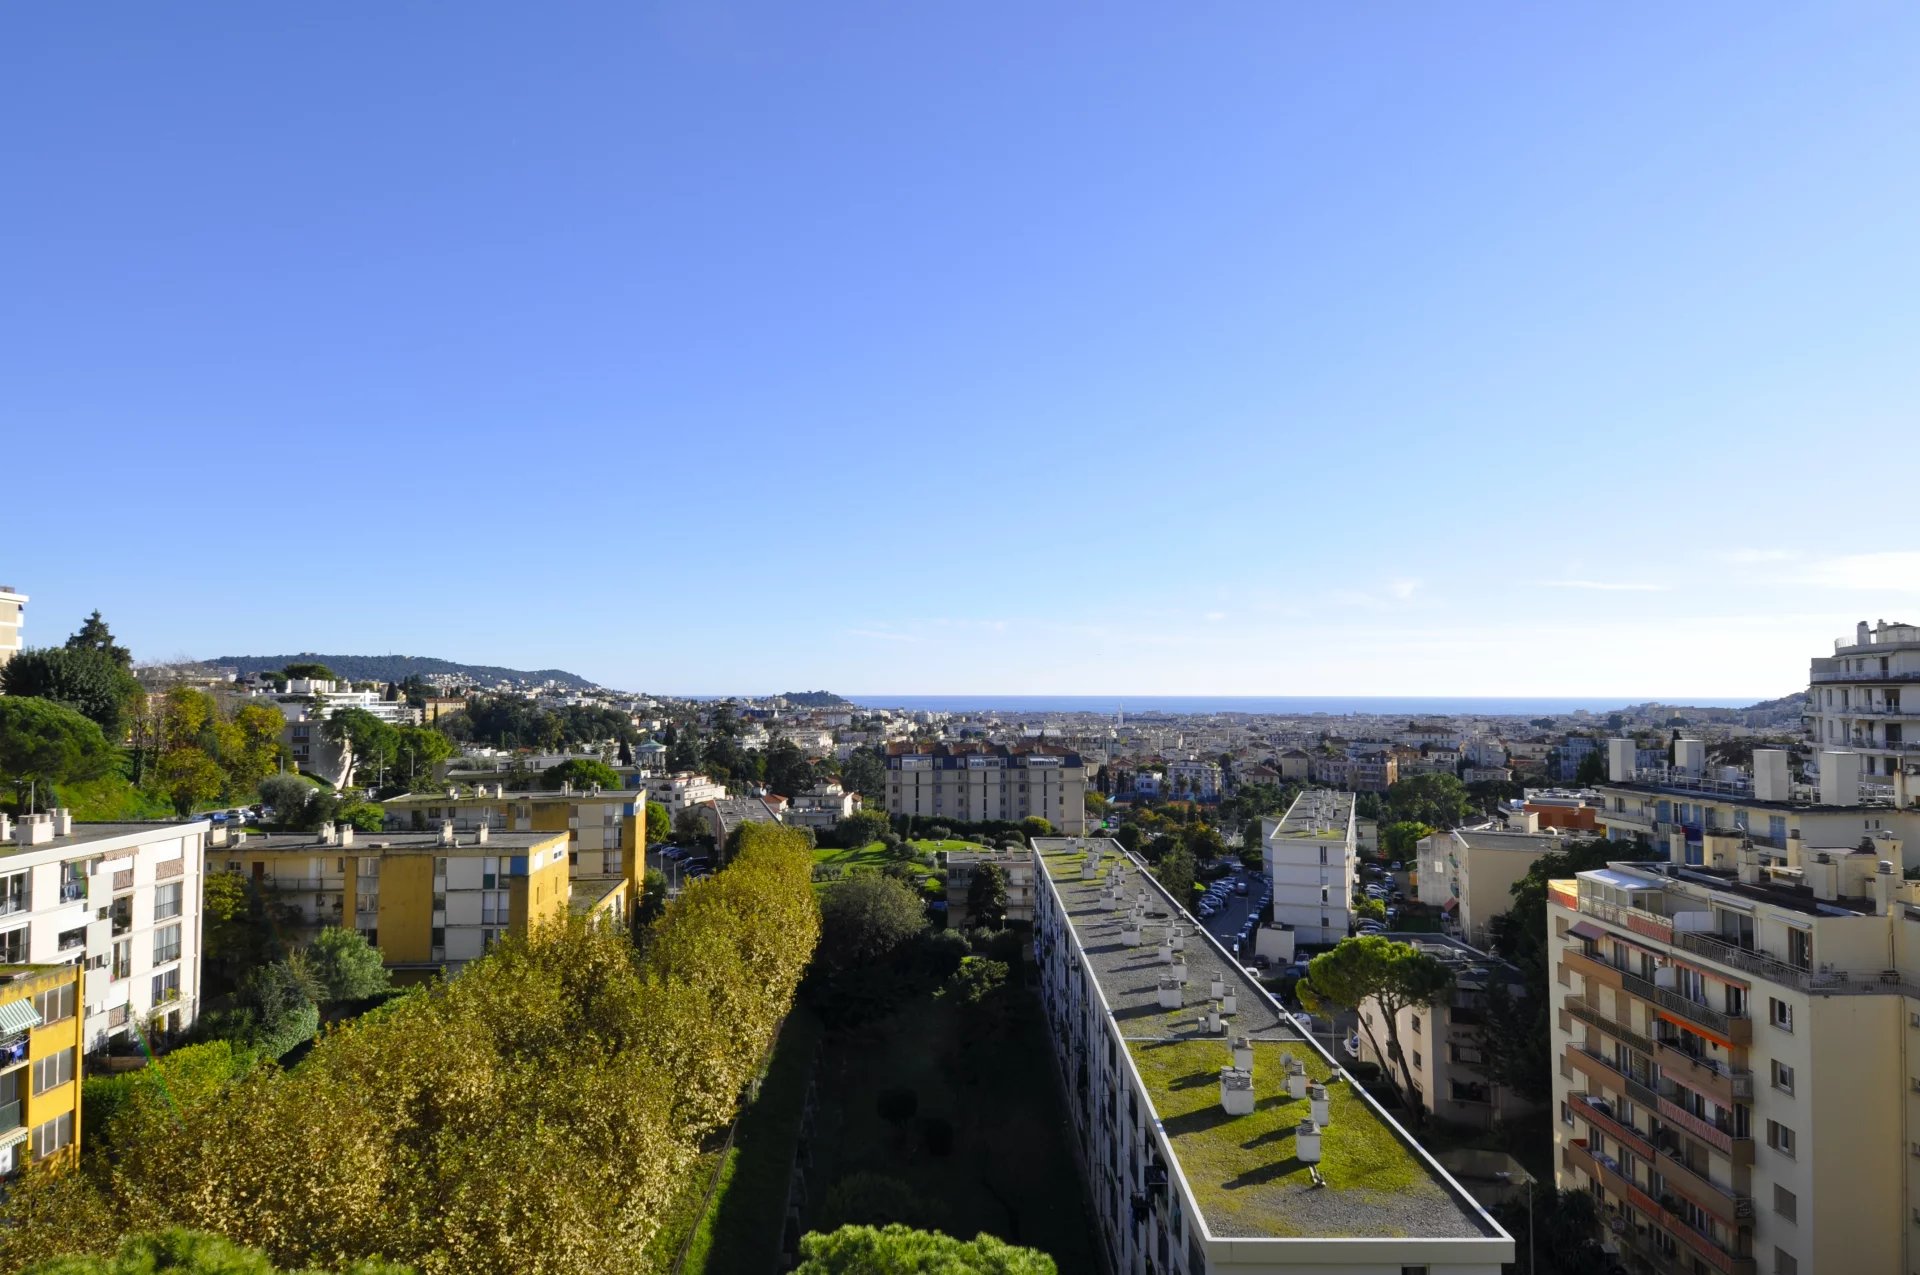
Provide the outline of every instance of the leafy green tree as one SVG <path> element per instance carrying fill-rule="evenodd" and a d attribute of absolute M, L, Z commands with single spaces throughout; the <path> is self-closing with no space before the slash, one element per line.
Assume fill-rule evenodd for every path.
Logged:
<path fill-rule="evenodd" d="M 702 846 L 713 849 L 714 838 L 711 823 L 702 809 L 692 806 L 683 808 L 673 819 L 673 839 L 675 843 L 684 846 Z"/>
<path fill-rule="evenodd" d="M 206 966 L 223 988 L 236 988 L 245 974 L 275 956 L 263 905 L 239 872 L 208 872 L 203 881 L 203 919 Z"/>
<path fill-rule="evenodd" d="M 1029 816 L 1021 820 L 1021 832 L 1028 838 L 1045 837 L 1051 837 L 1054 832 L 1053 826 L 1048 819 L 1038 816 Z"/>
<path fill-rule="evenodd" d="M 13 784 L 18 799 L 25 799 L 29 785 L 42 786 L 89 781 L 112 772 L 117 756 L 95 723 L 72 709 L 43 699 L 10 695 L 0 696 L 0 781 Z M 37 803 L 49 805 L 48 794 Z"/>
<path fill-rule="evenodd" d="M 341 751 L 339 774 L 333 777 L 336 788 L 352 787 L 357 775 L 364 771 L 382 772 L 394 766 L 400 737 L 395 726 L 360 708 L 344 708 L 333 711 L 321 726 L 323 736 Z"/>
<path fill-rule="evenodd" d="M 1602 1220 L 1593 1194 L 1583 1190 L 1558 1191 L 1549 1182 L 1534 1188 L 1534 1198 L 1512 1197 L 1492 1210 L 1496 1218 L 1517 1239 L 1515 1275 L 1613 1275 L 1622 1269 L 1616 1258 L 1602 1247 Z M 1522 1238 L 1530 1226 L 1535 1230 L 1530 1242 Z"/>
<path fill-rule="evenodd" d="M 1423 823 L 1442 830 L 1453 828 L 1466 819 L 1472 807 L 1464 785 L 1455 775 L 1431 772 L 1398 781 L 1389 787 L 1385 801 L 1394 822 L 1411 821 Z"/>
<path fill-rule="evenodd" d="M 589 789 L 596 785 L 605 790 L 618 791 L 622 786 L 620 777 L 605 763 L 596 759 L 575 757 L 549 768 L 542 775 L 543 788 L 556 790 L 569 783 L 578 791 Z"/>
<path fill-rule="evenodd" d="M 1191 903 L 1195 878 L 1195 863 L 1192 853 L 1183 845 L 1177 843 L 1162 855 L 1152 869 L 1154 874 L 1172 897 L 1184 907 Z"/>
<path fill-rule="evenodd" d="M 1583 756 L 1576 770 L 1575 782 L 1582 786 L 1589 786 L 1603 782 L 1608 778 L 1606 757 L 1602 749 L 1596 748 Z"/>
<path fill-rule="evenodd" d="M 317 825 L 318 819 L 310 819 L 310 808 L 322 794 L 320 788 L 312 781 L 293 772 L 266 776 L 258 785 L 258 792 L 261 802 L 273 811 L 273 821 L 283 828 L 302 829 Z"/>
<path fill-rule="evenodd" d="M 667 806 L 663 803 L 648 801 L 645 808 L 645 835 L 647 844 L 651 846 L 664 845 L 672 840 L 672 820 Z"/>
<path fill-rule="evenodd" d="M 341 680 L 333 670 L 324 664 L 313 662 L 296 662 L 286 665 L 281 671 L 281 676 L 286 679 L 337 681 Z"/>
<path fill-rule="evenodd" d="M 329 925 L 321 931 L 306 948 L 306 961 L 322 990 L 322 999 L 326 1004 L 364 1000 L 391 990 L 391 981 L 380 952 L 357 930 Z"/>
<path fill-rule="evenodd" d="M 177 813 L 184 816 L 222 796 L 227 783 L 227 775 L 204 751 L 194 745 L 182 745 L 169 750 L 161 756 L 155 779 L 158 789 L 174 806 Z"/>
<path fill-rule="evenodd" d="M 989 863 L 976 868 L 970 876 L 966 900 L 967 915 L 971 924 L 982 928 L 999 929 L 1005 922 L 1008 900 L 1008 884 L 1006 872 L 998 865 Z"/>
<path fill-rule="evenodd" d="M 801 1260 L 792 1275 L 1058 1275 L 1053 1259 L 1039 1250 L 1016 1247 L 985 1233 L 968 1242 L 938 1232 L 918 1231 L 896 1223 L 880 1228 L 869 1226 L 845 1226 L 829 1233 L 808 1233 L 800 1241 Z"/>
<path fill-rule="evenodd" d="M 459 756 L 459 747 L 449 736 L 431 727 L 411 726 L 398 726 L 392 743 L 391 756 L 392 772 L 381 795 L 389 795 L 400 789 L 416 791 L 437 785 L 436 766 Z"/>
<path fill-rule="evenodd" d="M 1296 990 L 1304 1002 L 1312 998 L 1324 1006 L 1340 1006 L 1360 1013 L 1360 1024 L 1378 1056 L 1388 1059 L 1399 1068 L 1399 1079 L 1394 1082 L 1418 1129 L 1425 1121 L 1408 1059 L 1399 1039 L 1398 1018 L 1403 1010 L 1425 1006 L 1453 986 L 1453 974 L 1444 964 L 1413 946 L 1374 935 L 1349 938 L 1310 961 L 1307 978 Z M 1380 1048 L 1373 1017 L 1383 1018 L 1387 1039 L 1385 1050 Z"/>
<path fill-rule="evenodd" d="M 1181 844 L 1196 863 L 1210 862 L 1226 853 L 1226 845 L 1218 829 L 1207 823 L 1192 823 L 1183 828 L 1180 835 Z"/>
<path fill-rule="evenodd" d="M 834 968 L 849 969 L 886 957 L 927 928 L 925 909 L 917 893 L 904 883 L 878 874 L 861 874 L 844 878 L 827 888 L 820 902 L 823 958 Z"/>
<path fill-rule="evenodd" d="M 641 898 L 637 906 L 635 919 L 637 927 L 649 926 L 665 911 L 667 899 L 668 881 L 664 872 L 657 868 L 648 868 L 644 874 Z"/>
<path fill-rule="evenodd" d="M 1358 920 L 1372 920 L 1384 923 L 1386 918 L 1386 905 L 1380 900 L 1368 897 L 1362 899 L 1354 905 L 1354 912 Z"/>
<path fill-rule="evenodd" d="M 947 982 L 947 992 L 961 1002 L 970 1005 L 976 1004 L 1005 983 L 1009 973 L 1008 963 L 980 957 L 968 957 Z"/>
<path fill-rule="evenodd" d="M 834 843 L 842 847 L 849 848 L 860 848 L 889 834 L 890 826 L 887 816 L 878 810 L 860 810 L 840 821 L 834 828 Z"/>
<path fill-rule="evenodd" d="M 72 708 L 98 725 L 109 741 L 118 742 L 125 737 L 133 703 L 141 694 L 138 682 L 108 655 L 85 647 L 32 648 L 18 653 L 0 667 L 0 689 L 10 696 L 37 697 Z"/>
<path fill-rule="evenodd" d="M 67 649 L 92 651 L 104 656 L 123 670 L 130 670 L 132 661 L 131 650 L 117 644 L 100 611 L 96 608 L 83 622 L 79 629 L 69 637 L 64 645 Z"/>
<path fill-rule="evenodd" d="M 840 766 L 840 781 L 846 790 L 858 793 L 869 802 L 880 804 L 884 799 L 887 780 L 885 764 L 879 753 L 870 748 L 863 747 L 854 750 Z"/>
<path fill-rule="evenodd" d="M 262 1251 L 237 1245 L 222 1237 L 178 1228 L 127 1236 L 113 1256 L 82 1255 L 53 1258 L 27 1268 L 23 1275 L 284 1275 Z M 340 1269 L 340 1275 L 414 1275 L 412 1268 L 376 1260 L 361 1260 Z M 285 1275 L 320 1275 L 319 1271 L 287 1271 Z"/>
<path fill-rule="evenodd" d="M 1382 852 L 1388 858 L 1397 861 L 1411 859 L 1417 854 L 1419 841 L 1432 834 L 1436 830 L 1418 821 L 1404 820 L 1388 824 L 1380 830 L 1379 839 Z"/>
<path fill-rule="evenodd" d="M 765 781 L 768 788 L 775 793 L 791 798 L 812 787 L 817 781 L 816 770 L 803 751 L 790 740 L 783 738 L 774 741 L 765 752 Z"/>

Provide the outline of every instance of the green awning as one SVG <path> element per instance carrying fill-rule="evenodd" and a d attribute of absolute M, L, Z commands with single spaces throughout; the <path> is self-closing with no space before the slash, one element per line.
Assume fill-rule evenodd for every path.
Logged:
<path fill-rule="evenodd" d="M 16 1035 L 42 1025 L 42 1019 L 30 1000 L 23 999 L 0 1005 L 0 1036 Z"/>

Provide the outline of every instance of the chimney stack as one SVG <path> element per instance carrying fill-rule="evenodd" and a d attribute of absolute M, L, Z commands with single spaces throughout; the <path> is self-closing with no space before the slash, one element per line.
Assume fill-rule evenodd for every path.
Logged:
<path fill-rule="evenodd" d="M 1307 1086 L 1307 1096 L 1310 1104 L 1311 1116 L 1314 1123 L 1323 1128 L 1330 1124 L 1330 1102 L 1327 1089 L 1324 1084 L 1314 1083 Z"/>
<path fill-rule="evenodd" d="M 1289 1097 L 1296 1099 L 1305 1097 L 1308 1082 L 1303 1063 L 1295 1056 L 1288 1054 L 1283 1059 L 1284 1083 Z"/>
<path fill-rule="evenodd" d="M 456 844 L 455 837 L 455 826 L 452 820 L 443 820 L 440 826 L 439 833 L 439 844 L 443 846 L 452 846 Z"/>
<path fill-rule="evenodd" d="M 1250 1115 L 1254 1108 L 1253 1080 L 1250 1072 L 1231 1066 L 1220 1068 L 1219 1079 L 1221 1106 L 1228 1115 Z"/>
<path fill-rule="evenodd" d="M 1896 870 L 1895 864 L 1890 860 L 1881 860 L 1878 864 L 1874 882 L 1875 914 L 1884 916 L 1892 913 L 1897 883 L 1901 879 Z"/>
<path fill-rule="evenodd" d="M 1320 1128 L 1311 1118 L 1303 1121 L 1296 1127 L 1296 1144 L 1295 1155 L 1301 1161 L 1311 1166 L 1317 1165 L 1322 1157 L 1322 1133 Z"/>
<path fill-rule="evenodd" d="M 339 830 L 337 844 L 343 847 L 351 847 L 354 843 L 355 830 L 351 824 L 341 824 Z"/>
<path fill-rule="evenodd" d="M 1161 977 L 1157 980 L 1158 1004 L 1161 1009 L 1180 1009 L 1183 1004 L 1183 987 L 1180 979 L 1170 975 Z"/>
<path fill-rule="evenodd" d="M 1234 1067 L 1251 1074 L 1253 1067 L 1253 1050 L 1250 1036 L 1242 1035 L 1233 1038 L 1231 1045 Z"/>
<path fill-rule="evenodd" d="M 1857 806 L 1861 804 L 1860 780 L 1861 772 L 1861 755 L 1856 752 L 1828 749 L 1819 754 L 1819 804 L 1831 806 Z"/>
<path fill-rule="evenodd" d="M 72 835 L 73 822 L 71 810 L 65 807 L 56 807 L 51 811 L 54 828 L 54 836 L 59 837 L 66 837 Z"/>
<path fill-rule="evenodd" d="M 489 835 L 489 824 L 483 821 L 476 830 L 475 845 L 483 845 L 488 843 Z"/>

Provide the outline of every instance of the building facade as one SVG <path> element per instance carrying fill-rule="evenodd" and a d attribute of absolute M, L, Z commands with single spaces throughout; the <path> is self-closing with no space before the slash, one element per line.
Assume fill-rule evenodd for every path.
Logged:
<path fill-rule="evenodd" d="M 1262 819 L 1264 870 L 1273 887 L 1272 920 L 1291 929 L 1298 945 L 1333 945 L 1348 937 L 1357 867 L 1357 840 L 1353 794 L 1324 789 L 1302 791 L 1281 819 Z"/>
<path fill-rule="evenodd" d="M 795 826 L 806 827 L 821 831 L 829 830 L 861 808 L 861 799 L 858 794 L 846 791 L 838 781 L 826 781 L 793 796 L 784 821 Z"/>
<path fill-rule="evenodd" d="M 80 1135 L 81 1061 L 84 1052 L 82 986 L 85 970 L 77 964 L 0 966 L 0 1182 L 13 1176 L 31 1163 L 73 1159 Z"/>
<path fill-rule="evenodd" d="M 1812 659 L 1805 723 L 1812 741 L 1821 749 L 1844 749 L 1860 754 L 1863 775 L 1888 779 L 1900 772 L 1902 762 L 1920 762 L 1920 626 L 1880 620 L 1874 627 L 1861 620 L 1852 638 L 1837 639 L 1832 656 Z"/>
<path fill-rule="evenodd" d="M 670 815 L 675 816 L 688 807 L 728 797 L 728 789 L 706 776 L 692 772 L 682 772 L 677 774 L 653 776 L 646 781 L 647 799 L 665 805 Z"/>
<path fill-rule="evenodd" d="M 1920 967 L 1920 884 L 1903 880 L 1893 860 L 1844 846 L 1791 852 L 1784 863 L 1747 846 L 1729 871 L 1672 863 L 1618 863 L 1550 884 L 1548 909 L 1558 1186 L 1595 1193 L 1626 1264 L 1641 1272 L 1711 1270 L 1740 1275 L 1920 1270 Z"/>
<path fill-rule="evenodd" d="M 15 590 L 12 586 L 0 586 L 0 667 L 4 665 L 12 656 L 24 648 L 24 607 L 29 600 L 28 596 Z"/>
<path fill-rule="evenodd" d="M 1006 880 L 1006 922 L 1027 925 L 1033 921 L 1034 875 L 1033 856 L 1026 852 L 1008 852 L 1004 853 L 953 851 L 947 854 L 947 915 L 949 928 L 965 928 L 976 923 L 968 908 L 968 896 L 974 874 L 991 865 L 1000 868 Z M 1052 845 L 1065 839 L 1035 838 L 1035 845 Z"/>
<path fill-rule="evenodd" d="M 1563 844 L 1557 835 L 1474 829 L 1458 829 L 1430 834 L 1418 843 L 1418 900 L 1424 905 L 1441 909 L 1471 946 L 1484 947 L 1490 942 L 1489 923 L 1513 905 L 1511 887 L 1527 873 L 1536 859 Z"/>
<path fill-rule="evenodd" d="M 1267 994 L 1118 844 L 1106 839 L 1043 839 L 1033 852 L 1036 885 L 1034 947 L 1053 1057 L 1088 1186 L 1105 1270 L 1115 1275 L 1269 1275 L 1280 1272 L 1403 1272 L 1492 1275 L 1515 1254 L 1513 1241 Z M 1364 1145 L 1364 1156 L 1392 1185 L 1373 1190 L 1348 1155 Z"/>
<path fill-rule="evenodd" d="M 1018 747 L 990 744 L 890 744 L 887 758 L 887 814 L 964 822 L 1017 821 L 1034 816 L 1045 818 L 1057 833 L 1077 837 L 1085 832 L 1086 767 L 1080 754 L 1046 746 Z"/>
<path fill-rule="evenodd" d="M 56 810 L 12 819 L 0 814 L 0 963 L 83 966 L 81 1031 L 84 1050 L 95 1051 L 132 1031 L 178 1034 L 196 1021 L 200 1002 L 201 876 L 202 849 L 211 834 L 208 822 L 76 824 L 68 811 Z"/>

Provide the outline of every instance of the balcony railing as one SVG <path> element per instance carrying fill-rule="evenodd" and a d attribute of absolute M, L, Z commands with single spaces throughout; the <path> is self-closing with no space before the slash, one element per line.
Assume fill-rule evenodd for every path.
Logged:
<path fill-rule="evenodd" d="M 1667 1098 L 1661 1097 L 1656 1104 L 1661 1120 L 1672 1124 L 1730 1156 L 1736 1154 L 1736 1144 L 1744 1143 L 1751 1147 L 1751 1137 L 1737 1137 L 1730 1126 L 1726 1127 L 1694 1115 Z"/>
<path fill-rule="evenodd" d="M 1647 1054 L 1653 1054 L 1653 1043 L 1649 1038 L 1635 1031 L 1632 1027 L 1606 1015 L 1593 1006 L 1582 1001 L 1569 999 L 1563 1006 L 1572 1017 L 1596 1028 Z"/>
<path fill-rule="evenodd" d="M 1705 931 L 1675 931 L 1673 940 L 1676 946 L 1775 982 L 1805 990 L 1809 985 L 1811 971 L 1746 947 L 1726 938 Z"/>
<path fill-rule="evenodd" d="M 1729 1275 L 1754 1275 L 1755 1263 L 1751 1257 L 1729 1252 L 1710 1237 L 1702 1235 L 1621 1172 L 1616 1163 L 1605 1157 L 1594 1155 L 1584 1143 L 1575 1141 L 1563 1150 L 1563 1164 L 1580 1169 L 1614 1195 L 1625 1201 L 1659 1231 L 1666 1233 L 1696 1252 L 1717 1270 Z"/>
<path fill-rule="evenodd" d="M 0 1134 L 7 1134 L 23 1127 L 22 1104 L 17 1100 L 0 1106 Z"/>
<path fill-rule="evenodd" d="M 1726 1099 L 1729 1105 L 1733 1099 L 1751 1099 L 1753 1092 L 1753 1075 L 1751 1071 L 1722 1064 L 1706 1057 L 1693 1055 L 1667 1041 L 1660 1041 L 1656 1057 L 1662 1073 L 1687 1085 Z"/>
<path fill-rule="evenodd" d="M 1899 683 L 1920 682 L 1920 672 L 1894 671 L 1875 671 L 1854 672 L 1836 671 L 1814 673 L 1811 678 L 1812 683 L 1893 682 Z"/>
<path fill-rule="evenodd" d="M 1598 1100 L 1589 1095 L 1575 1095 L 1574 1112 L 1650 1161 L 1654 1155 L 1654 1145 L 1649 1135 L 1623 1122 Z"/>
<path fill-rule="evenodd" d="M 1644 909 L 1613 903 L 1589 896 L 1582 896 L 1579 901 L 1580 910 L 1598 918 L 1661 941 L 1670 941 L 1674 932 L 1672 921 L 1668 918 Z"/>
<path fill-rule="evenodd" d="M 1731 1015 L 1692 1000 L 1676 991 L 1661 987 L 1636 975 L 1622 972 L 1622 980 L 1626 991 L 1701 1026 L 1734 1044 L 1743 1045 L 1751 1041 L 1751 1020 L 1742 1015 Z"/>
<path fill-rule="evenodd" d="M 1649 1107 L 1656 1106 L 1659 1096 L 1650 1083 L 1651 1077 L 1642 1077 L 1621 1068 L 1611 1059 L 1577 1045 L 1570 1046 L 1570 1057 L 1578 1066 L 1583 1060 L 1590 1066 L 1596 1066 L 1601 1070 L 1598 1077 L 1623 1089 L 1633 1101 Z M 1589 1069 L 1588 1074 L 1594 1076 L 1595 1072 Z"/>
<path fill-rule="evenodd" d="M 1570 946 L 1563 954 L 1563 964 L 1569 969 L 1590 981 L 1596 981 L 1616 989 L 1621 988 L 1621 970 L 1596 956 Z"/>
<path fill-rule="evenodd" d="M 1690 1167 L 1672 1153 L 1662 1149 L 1654 1164 L 1668 1187 L 1714 1215 L 1730 1228 L 1751 1224 L 1754 1210 L 1752 1199 L 1714 1181 L 1706 1174 Z"/>

